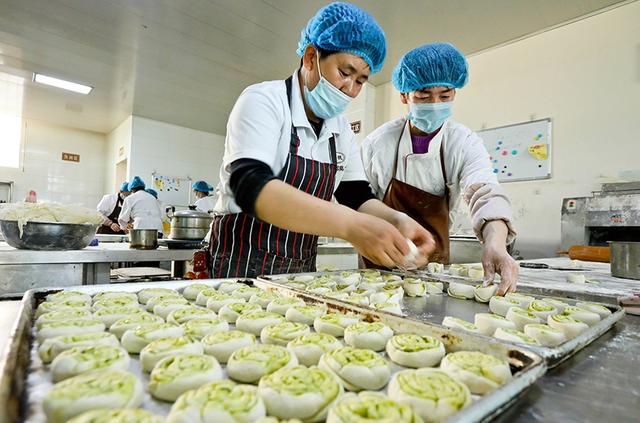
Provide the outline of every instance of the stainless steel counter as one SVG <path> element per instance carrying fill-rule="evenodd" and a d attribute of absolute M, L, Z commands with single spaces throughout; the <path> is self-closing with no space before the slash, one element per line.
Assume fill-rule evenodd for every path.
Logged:
<path fill-rule="evenodd" d="M 10 296 L 22 293 L 29 289 L 40 287 L 55 286 L 69 286 L 87 284 L 106 284 L 110 282 L 110 263 L 150 262 L 171 262 L 173 276 L 183 277 L 184 261 L 190 260 L 196 250 L 170 250 L 165 247 L 161 247 L 156 250 L 131 250 L 128 243 L 109 242 L 80 250 L 64 251 L 39 251 L 15 249 L 0 241 L 0 296 Z"/>

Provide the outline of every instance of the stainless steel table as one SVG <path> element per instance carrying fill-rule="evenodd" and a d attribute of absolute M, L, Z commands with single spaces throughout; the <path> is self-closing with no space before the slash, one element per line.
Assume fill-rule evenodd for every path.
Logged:
<path fill-rule="evenodd" d="M 96 247 L 88 247 L 82 250 L 62 251 L 43 251 L 21 250 L 15 249 L 2 242 L 0 246 L 0 296 L 20 294 L 29 289 L 40 287 L 55 286 L 60 287 L 87 284 L 101 284 L 110 282 L 110 263 L 151 262 L 172 262 L 172 274 L 177 277 L 183 277 L 184 261 L 190 260 L 196 250 L 182 250 L 174 249 L 170 250 L 165 247 L 161 247 L 155 250 L 131 250 L 128 243 L 103 243 Z"/>

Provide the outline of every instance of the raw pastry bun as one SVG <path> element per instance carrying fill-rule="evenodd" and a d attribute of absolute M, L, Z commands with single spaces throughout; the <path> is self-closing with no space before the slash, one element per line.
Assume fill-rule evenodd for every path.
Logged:
<path fill-rule="evenodd" d="M 351 347 L 369 349 L 375 351 L 380 351 L 384 350 L 388 341 L 393 335 L 393 331 L 387 326 L 380 322 L 375 322 L 371 323 L 365 322 L 359 322 L 346 328 L 344 334 L 345 343 Z"/>
<path fill-rule="evenodd" d="M 392 361 L 402 366 L 411 368 L 430 367 L 438 365 L 446 353 L 443 343 L 434 337 L 428 336 L 422 336 L 415 334 L 400 334 L 394 336 L 387 342 L 386 349 L 387 354 Z"/>
<path fill-rule="evenodd" d="M 512 322 L 501 316 L 495 314 L 487 313 L 476 313 L 474 323 L 480 332 L 488 336 L 492 336 L 495 332 L 497 328 L 516 329 L 516 325 Z"/>

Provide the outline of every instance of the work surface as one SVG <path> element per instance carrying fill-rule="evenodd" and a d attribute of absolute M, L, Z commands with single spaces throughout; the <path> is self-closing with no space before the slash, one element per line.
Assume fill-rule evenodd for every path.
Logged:
<path fill-rule="evenodd" d="M 128 243 L 103 243 L 95 247 L 88 247 L 82 250 L 60 251 L 47 251 L 19 250 L 9 246 L 5 242 L 0 242 L 0 265 L 10 264 L 15 265 L 19 264 L 92 263 L 128 262 L 149 261 L 161 261 L 190 260 L 196 250 L 188 249 L 182 250 L 176 249 L 170 250 L 165 247 L 160 247 L 155 250 L 138 250 L 130 249 Z"/>
<path fill-rule="evenodd" d="M 568 360 L 551 370 L 519 399 L 496 421 L 503 423 L 510 422 L 624 422 L 639 421 L 640 411 L 640 317 L 628 315 L 612 329 Z M 598 276 L 608 280 L 604 286 L 598 288 L 607 288 L 612 294 L 617 296 L 626 291 L 630 292 L 640 286 L 637 282 L 615 279 L 604 276 L 607 265 L 596 263 L 581 263 L 586 267 L 598 269 Z M 554 271 L 522 269 L 522 284 L 531 284 L 530 278 L 535 277 L 535 283 L 551 283 L 565 277 L 556 276 L 559 271 Z M 14 301 L 0 302 L 0 322 L 14 322 L 17 316 L 18 302 Z M 14 325 L 0 325 L 0 347 L 9 335 L 9 328 Z M 571 290 L 590 290 L 593 286 L 589 284 L 569 286 Z M 564 259 L 546 259 L 541 261 L 555 265 Z M 540 272 L 544 272 L 544 279 L 540 280 L 538 276 Z"/>

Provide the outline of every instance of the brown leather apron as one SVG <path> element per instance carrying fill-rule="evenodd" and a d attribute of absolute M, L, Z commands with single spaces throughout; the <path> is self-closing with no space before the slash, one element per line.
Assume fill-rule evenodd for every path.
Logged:
<path fill-rule="evenodd" d="M 394 161 L 393 176 L 387 187 L 383 200 L 384 204 L 398 211 L 405 213 L 430 232 L 435 239 L 436 247 L 435 251 L 429 258 L 429 262 L 449 263 L 449 192 L 444 160 L 444 138 L 441 143 L 439 154 L 442 173 L 445 184 L 445 191 L 443 196 L 435 195 L 408 184 L 396 178 L 399 149 L 404 129 L 404 127 L 399 138 Z M 363 262 L 367 268 L 380 268 L 368 260 L 363 257 Z"/>

